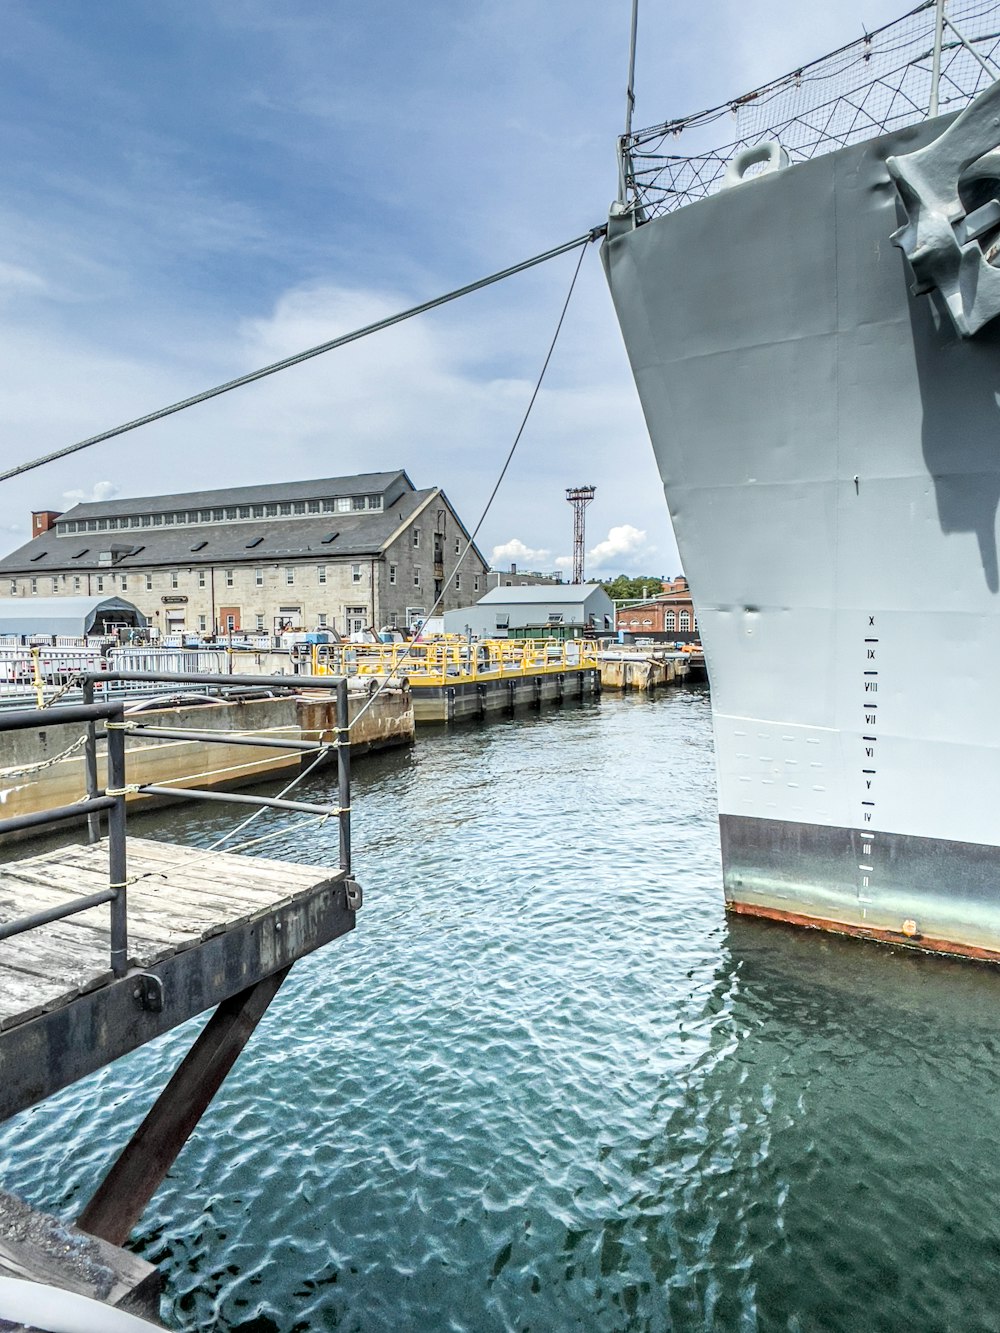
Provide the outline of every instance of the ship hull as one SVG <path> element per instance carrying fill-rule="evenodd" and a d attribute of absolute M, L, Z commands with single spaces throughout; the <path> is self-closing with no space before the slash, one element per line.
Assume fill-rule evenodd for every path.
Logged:
<path fill-rule="evenodd" d="M 973 339 L 959 337 L 937 295 L 912 296 L 906 261 L 890 240 L 903 215 L 884 159 L 926 144 L 948 122 L 939 121 L 849 148 L 738 186 L 636 228 L 612 225 L 602 254 L 696 608 L 711 681 L 726 900 L 731 909 L 981 957 L 1000 958 L 1000 633 L 997 514 L 1000 499 L 1000 332 L 991 324 Z"/>

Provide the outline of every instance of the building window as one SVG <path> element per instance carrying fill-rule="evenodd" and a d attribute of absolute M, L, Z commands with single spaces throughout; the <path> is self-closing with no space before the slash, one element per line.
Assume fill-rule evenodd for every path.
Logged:
<path fill-rule="evenodd" d="M 225 581 L 227 587 L 234 587 L 234 571 L 228 568 L 225 572 Z"/>
<path fill-rule="evenodd" d="M 11 579 L 10 584 L 10 592 L 12 596 L 17 596 L 17 579 Z"/>
<path fill-rule="evenodd" d="M 690 630 L 690 615 L 688 611 L 685 610 L 680 612 L 679 621 L 679 628 L 681 632 L 686 632 Z"/>
<path fill-rule="evenodd" d="M 170 585 L 172 589 L 177 589 L 179 585 L 179 579 L 176 571 L 172 571 L 170 575 Z"/>
<path fill-rule="evenodd" d="M 294 585 L 294 573 L 295 575 L 294 567 L 285 567 L 285 581 L 286 585 Z"/>
<path fill-rule="evenodd" d="M 291 505 L 288 501 L 280 504 L 280 516 L 289 516 L 291 513 Z"/>
<path fill-rule="evenodd" d="M 104 580 L 103 576 L 96 576 L 96 589 L 99 593 L 104 591 Z M 32 586 L 31 590 L 33 594 L 36 590 L 35 584 L 36 580 L 32 579 Z"/>
<path fill-rule="evenodd" d="M 207 628 L 207 619 L 206 615 L 202 614 L 198 618 L 198 627 L 200 631 L 205 631 Z"/>
<path fill-rule="evenodd" d="M 237 517 L 237 509 L 234 507 L 227 507 L 225 513 L 227 520 L 235 520 Z"/>
<path fill-rule="evenodd" d="M 319 628 L 327 628 L 327 613 L 319 613 L 317 619 L 317 624 Z"/>
<path fill-rule="evenodd" d="M 461 553 L 461 538 L 456 538 L 455 543 L 455 554 L 458 555 Z"/>
<path fill-rule="evenodd" d="M 456 591 L 460 591 L 461 587 L 461 573 L 456 573 L 454 581 L 454 586 Z"/>
<path fill-rule="evenodd" d="M 395 629 L 398 627 L 398 613 L 392 612 L 389 617 L 389 624 L 390 628 Z"/>
<path fill-rule="evenodd" d="M 382 495 L 372 496 L 371 495 L 367 497 L 367 506 L 369 510 L 382 510 Z"/>
<path fill-rule="evenodd" d="M 251 516 L 251 507 L 247 505 L 239 507 L 239 515 L 240 519 L 249 519 Z"/>
<path fill-rule="evenodd" d="M 146 591 L 151 591 L 153 587 L 153 578 L 152 574 L 147 573 L 145 576 L 145 587 Z"/>
<path fill-rule="evenodd" d="M 363 631 L 366 624 L 366 608 L 362 606 L 348 606 L 345 610 L 345 619 L 347 634 Z"/>
<path fill-rule="evenodd" d="M 325 565 L 317 566 L 317 578 L 319 584 L 326 584 L 327 580 L 327 571 Z"/>
<path fill-rule="evenodd" d="M 311 514 L 316 514 L 320 512 L 320 502 L 317 500 L 312 500 L 308 502 L 308 512 Z"/>
<path fill-rule="evenodd" d="M 127 576 L 123 574 L 119 576 L 120 580 L 120 587 L 122 591 L 127 591 Z M 52 581 L 55 583 L 55 580 Z"/>
<path fill-rule="evenodd" d="M 306 511 L 306 507 L 305 502 L 295 502 L 293 508 L 296 515 L 304 514 Z"/>
<path fill-rule="evenodd" d="M 391 563 L 389 566 L 389 578 L 388 580 L 390 585 L 395 585 L 397 580 L 397 565 Z"/>
<path fill-rule="evenodd" d="M 351 569 L 353 583 L 357 584 L 362 581 L 362 566 L 359 564 L 352 564 Z"/>
<path fill-rule="evenodd" d="M 474 591 L 478 592 L 480 589 L 480 576 L 475 574 L 474 579 Z"/>
<path fill-rule="evenodd" d="M 256 613 L 256 631 L 264 631 L 265 627 L 265 619 L 263 613 Z"/>
<path fill-rule="evenodd" d="M 204 570 L 198 570 L 198 586 L 203 589 L 206 585 L 206 574 Z"/>
<path fill-rule="evenodd" d="M 415 587 L 420 587 L 420 571 L 419 567 L 414 567 L 413 572 L 413 583 Z"/>
<path fill-rule="evenodd" d="M 264 582 L 263 568 L 256 568 L 254 572 L 255 580 L 255 585 L 259 587 L 263 586 Z"/>
<path fill-rule="evenodd" d="M 75 576 L 73 580 L 73 588 L 76 592 L 80 591 L 81 587 L 81 580 L 79 576 Z"/>
<path fill-rule="evenodd" d="M 58 590 L 58 581 L 57 577 L 52 577 L 51 582 L 51 590 L 54 595 Z"/>
<path fill-rule="evenodd" d="M 415 527 L 412 531 L 412 544 L 414 548 L 419 548 L 420 544 L 420 529 Z"/>
<path fill-rule="evenodd" d="M 351 501 L 352 511 L 363 511 L 366 507 L 366 499 L 362 496 L 354 496 Z"/>
<path fill-rule="evenodd" d="M 336 512 L 342 513 L 345 512 L 350 512 L 351 504 L 349 497 L 338 497 L 336 500 Z"/>
<path fill-rule="evenodd" d="M 665 613 L 664 624 L 665 632 L 674 632 L 676 628 L 676 618 L 674 610 L 670 610 Z"/>

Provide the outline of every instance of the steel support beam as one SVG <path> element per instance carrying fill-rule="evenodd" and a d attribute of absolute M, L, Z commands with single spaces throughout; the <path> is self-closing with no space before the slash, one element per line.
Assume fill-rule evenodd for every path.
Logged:
<path fill-rule="evenodd" d="M 119 1246 L 123 1245 L 256 1028 L 291 967 L 289 966 L 269 975 L 221 1003 L 76 1222 L 81 1230 Z"/>

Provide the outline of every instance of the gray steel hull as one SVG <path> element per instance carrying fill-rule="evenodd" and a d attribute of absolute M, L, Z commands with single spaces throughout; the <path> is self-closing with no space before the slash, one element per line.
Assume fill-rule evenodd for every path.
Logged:
<path fill-rule="evenodd" d="M 948 122 L 938 121 L 841 151 L 732 188 L 635 229 L 612 229 L 602 255 L 658 462 L 684 566 L 692 586 L 712 687 L 726 898 L 732 908 L 970 954 L 1000 957 L 1000 745 L 997 511 L 1000 500 L 1000 329 L 990 324 L 973 339 L 959 338 L 936 295 L 912 297 L 906 261 L 889 240 L 902 218 L 884 158 L 925 144 Z"/>

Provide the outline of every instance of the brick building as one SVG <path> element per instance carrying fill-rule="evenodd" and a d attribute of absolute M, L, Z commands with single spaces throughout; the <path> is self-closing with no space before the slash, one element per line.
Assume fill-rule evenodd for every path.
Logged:
<path fill-rule="evenodd" d="M 679 577 L 665 583 L 663 593 L 649 600 L 618 609 L 616 622 L 618 628 L 637 636 L 685 642 L 698 639 L 697 619 L 686 578 Z"/>
<path fill-rule="evenodd" d="M 32 515 L 32 540 L 0 561 L 0 595 L 15 597 L 126 595 L 161 633 L 243 631 L 273 633 L 281 629 L 332 628 L 344 633 L 367 627 L 406 626 L 428 614 L 468 541 L 468 532 L 440 488 L 417 490 L 404 470 L 336 478 L 80 504 L 63 514 L 43 510 Z M 467 604 L 485 591 L 486 562 L 472 545 L 444 599 L 441 610 Z"/>

